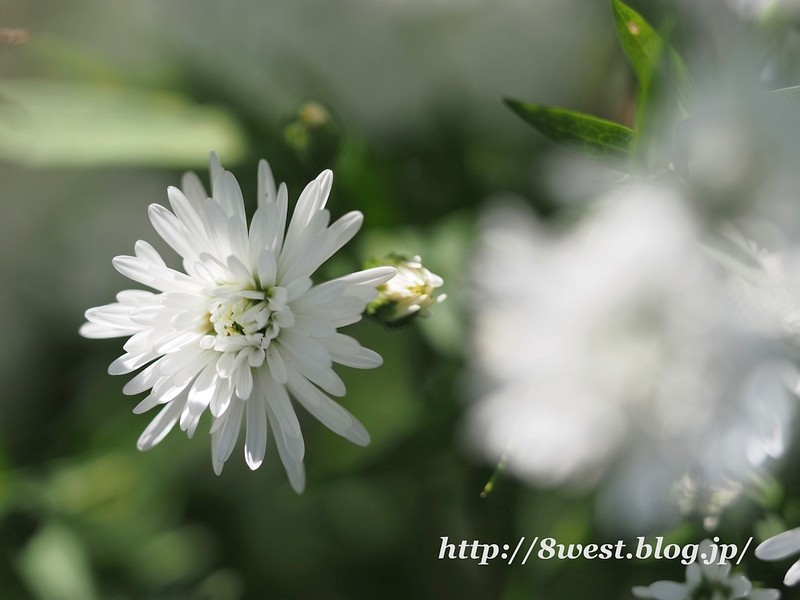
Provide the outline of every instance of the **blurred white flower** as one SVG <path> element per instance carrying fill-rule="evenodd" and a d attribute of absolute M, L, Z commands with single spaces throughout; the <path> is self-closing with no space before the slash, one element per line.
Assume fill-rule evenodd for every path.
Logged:
<path fill-rule="evenodd" d="M 395 275 L 394 267 L 369 269 L 314 286 L 309 275 L 356 234 L 364 218 L 359 212 L 348 213 L 329 227 L 330 213 L 324 209 L 332 183 L 332 172 L 326 171 L 304 189 L 286 229 L 288 194 L 284 184 L 277 190 L 267 161 L 259 163 L 258 207 L 248 231 L 242 194 L 235 177 L 223 169 L 213 152 L 210 161 L 212 194 L 210 198 L 194 173 L 185 174 L 181 191 L 171 186 L 167 191 L 174 214 L 158 204 L 150 205 L 149 216 L 157 232 L 183 259 L 185 274 L 168 268 L 154 248 L 144 240 L 136 243 L 136 255 L 115 257 L 114 266 L 124 275 L 157 291 L 127 290 L 117 294 L 118 302 L 88 310 L 80 334 L 92 338 L 132 336 L 124 346 L 126 353 L 109 366 L 110 375 L 126 374 L 151 363 L 123 388 L 125 394 L 151 393 L 133 410 L 137 413 L 166 405 L 138 439 L 139 450 L 148 450 L 162 440 L 178 421 L 191 438 L 205 409 L 212 413 L 212 463 L 218 475 L 234 448 L 246 413 L 245 460 L 251 469 L 259 468 L 265 453 L 268 423 L 272 430 L 280 456 L 295 490 L 302 491 L 305 483 L 303 437 L 288 393 L 333 431 L 360 445 L 369 444 L 369 435 L 356 418 L 319 389 L 337 397 L 345 395 L 345 386 L 331 367 L 333 362 L 356 368 L 375 368 L 382 363 L 381 357 L 335 329 L 359 321 L 366 305 L 378 295 L 375 288 Z"/>
<path fill-rule="evenodd" d="M 434 274 L 422 265 L 420 256 L 414 256 L 411 260 L 396 257 L 392 257 L 379 261 L 382 265 L 388 265 L 397 268 L 397 274 L 388 281 L 377 287 L 380 293 L 377 299 L 370 304 L 368 311 L 377 315 L 388 323 L 396 323 L 412 317 L 420 316 L 426 317 L 431 315 L 430 307 L 446 299 L 446 294 L 434 295 L 435 289 L 441 287 L 444 283 L 441 277 Z"/>
<path fill-rule="evenodd" d="M 800 553 L 800 528 L 795 528 L 772 537 L 761 543 L 755 550 L 756 557 L 765 561 L 777 561 L 782 560 L 794 554 Z M 784 584 L 788 586 L 793 586 L 800 582 L 800 559 L 789 568 L 784 579 Z"/>
<path fill-rule="evenodd" d="M 782 454 L 793 407 L 780 380 L 781 369 L 746 339 L 733 320 L 722 279 L 697 242 L 699 227 L 677 192 L 668 188 L 639 183 L 623 186 L 591 207 L 584 219 L 570 231 L 556 237 L 542 228 L 528 213 L 517 208 L 496 209 L 487 216 L 473 274 L 476 289 L 471 369 L 483 386 L 468 416 L 468 429 L 475 446 L 492 462 L 507 453 L 507 470 L 524 480 L 544 485 L 595 485 L 615 462 L 621 464 L 611 475 L 610 503 L 633 526 L 652 526 L 660 517 L 652 507 L 671 494 L 673 484 L 689 471 L 702 479 L 702 485 L 730 489 L 729 481 L 749 483 L 755 468 L 768 457 Z M 651 478 L 631 477 L 631 473 L 659 473 Z"/>
<path fill-rule="evenodd" d="M 745 598 L 752 600 L 778 600 L 781 594 L 778 590 L 766 588 L 753 589 L 751 582 L 743 575 L 730 575 L 731 565 L 727 562 L 721 565 L 716 561 L 709 565 L 703 559 L 714 555 L 711 540 L 704 540 L 699 547 L 699 560 L 688 565 L 686 571 L 686 582 L 658 581 L 646 587 L 638 586 L 632 589 L 633 595 L 639 598 L 651 598 L 659 600 L 731 600 Z"/>
<path fill-rule="evenodd" d="M 723 235 L 734 244 L 739 256 L 710 247 L 705 248 L 706 252 L 726 268 L 731 276 L 728 281 L 731 296 L 736 303 L 737 317 L 742 325 L 764 335 L 785 338 L 796 344 L 800 344 L 800 251 L 771 252 L 760 247 L 731 225 L 722 230 Z"/>

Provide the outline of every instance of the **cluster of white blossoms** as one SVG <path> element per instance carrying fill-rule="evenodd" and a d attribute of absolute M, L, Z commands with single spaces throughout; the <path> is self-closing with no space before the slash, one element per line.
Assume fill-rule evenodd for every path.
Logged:
<path fill-rule="evenodd" d="M 734 600 L 738 599 L 759 600 L 778 600 L 781 594 L 778 590 L 767 588 L 754 588 L 748 578 L 743 575 L 730 575 L 731 565 L 726 562 L 720 565 L 716 561 L 711 564 L 705 564 L 705 557 L 715 556 L 710 540 L 704 540 L 699 547 L 699 560 L 688 565 L 686 571 L 686 582 L 658 581 L 646 587 L 638 586 L 632 589 L 633 596 L 640 598 L 651 598 L 657 600 Z"/>
<path fill-rule="evenodd" d="M 505 454 L 508 471 L 535 484 L 592 486 L 607 476 L 599 503 L 619 515 L 619 525 L 630 528 L 653 526 L 678 510 L 673 487 L 691 473 L 694 488 L 735 490 L 750 483 L 756 470 L 770 457 L 780 457 L 786 446 L 794 405 L 783 383 L 783 365 L 771 363 L 766 354 L 753 350 L 751 335 L 736 324 L 735 311 L 718 265 L 703 253 L 698 242 L 700 228 L 679 191 L 638 183 L 624 185 L 593 204 L 580 222 L 566 232 L 553 235 L 520 207 L 495 208 L 482 222 L 481 243 L 474 262 L 475 299 L 471 370 L 477 380 L 475 401 L 468 416 L 468 430 L 475 445 L 488 460 L 496 462 Z M 682 509 L 713 517 L 720 507 L 694 493 L 683 498 Z"/>
<path fill-rule="evenodd" d="M 378 296 L 377 288 L 396 275 L 396 268 L 387 266 L 368 269 L 313 286 L 311 274 L 355 235 L 364 216 L 355 210 L 329 225 L 330 215 L 325 207 L 332 184 L 332 173 L 326 170 L 303 190 L 287 228 L 288 194 L 284 183 L 277 189 L 267 161 L 258 163 L 258 206 L 248 229 L 243 198 L 236 178 L 223 168 L 213 152 L 210 159 L 211 197 L 193 172 L 184 176 L 181 190 L 170 186 L 168 196 L 172 211 L 153 203 L 148 212 L 155 230 L 183 259 L 184 273 L 168 268 L 156 250 L 144 240 L 136 243 L 134 256 L 117 256 L 112 263 L 121 274 L 156 291 L 128 290 L 118 293 L 117 302 L 88 310 L 81 334 L 92 339 L 131 336 L 124 346 L 126 353 L 109 366 L 110 375 L 127 374 L 148 365 L 123 387 L 126 394 L 150 393 L 133 411 L 137 413 L 164 406 L 139 438 L 138 449 L 147 450 L 159 443 L 177 423 L 191 438 L 206 408 L 211 412 L 212 464 L 218 475 L 235 447 L 244 418 L 246 422 L 245 459 L 250 469 L 257 469 L 264 459 L 269 425 L 293 488 L 300 493 L 305 486 L 304 439 L 289 394 L 330 429 L 359 445 L 369 444 L 369 434 L 354 416 L 328 396 L 343 396 L 346 388 L 331 363 L 364 369 L 382 365 L 382 357 L 336 329 L 359 321 L 367 304 Z"/>

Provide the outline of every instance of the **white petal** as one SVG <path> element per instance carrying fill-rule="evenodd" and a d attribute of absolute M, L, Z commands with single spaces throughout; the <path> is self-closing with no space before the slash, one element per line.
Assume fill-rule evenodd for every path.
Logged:
<path fill-rule="evenodd" d="M 755 551 L 755 556 L 762 560 L 769 561 L 780 560 L 800 551 L 800 528 L 795 528 L 772 537 L 759 544 Z"/>
<path fill-rule="evenodd" d="M 140 259 L 151 265 L 166 266 L 166 265 L 159 253 L 155 250 L 151 244 L 143 240 L 138 240 L 135 244 L 135 256 Z"/>
<path fill-rule="evenodd" d="M 271 249 L 273 253 L 277 256 L 281 253 L 284 242 L 284 234 L 286 226 L 286 222 L 288 209 L 288 191 L 285 184 L 281 183 L 278 189 L 277 200 L 276 204 L 278 208 L 276 221 L 277 225 L 277 231 Z"/>
<path fill-rule="evenodd" d="M 192 172 L 186 172 L 182 177 L 181 188 L 186 198 L 187 198 L 198 215 L 202 212 L 206 200 L 208 195 L 202 183 L 197 175 Z"/>
<path fill-rule="evenodd" d="M 243 264 L 250 265 L 249 242 L 249 237 L 245 220 L 238 216 L 229 217 L 228 224 L 228 238 L 230 245 L 232 255 L 237 257 Z M 248 278 L 250 272 L 248 267 Z"/>
<path fill-rule="evenodd" d="M 743 597 L 751 590 L 752 586 L 751 582 L 743 575 L 740 575 L 729 578 L 726 583 L 731 589 L 733 593 L 733 598 L 738 598 Z"/>
<path fill-rule="evenodd" d="M 784 585 L 791 587 L 797 584 L 800 579 L 800 561 L 796 561 L 790 568 L 787 572 L 784 578 Z"/>
<path fill-rule="evenodd" d="M 135 332 L 130 329 L 120 329 L 112 326 L 88 322 L 81 325 L 79 332 L 80 336 L 90 339 L 103 339 L 128 336 Z"/>
<path fill-rule="evenodd" d="M 291 438 L 300 438 L 300 445 L 295 447 L 293 454 L 297 460 L 302 460 L 304 454 L 304 450 L 302 444 L 302 434 L 298 420 L 284 385 L 277 383 L 268 372 L 260 369 L 259 374 L 261 386 L 269 407 L 277 420 L 276 422 L 280 427 Z"/>
<path fill-rule="evenodd" d="M 695 587 L 700 584 L 702 579 L 702 575 L 701 570 L 696 561 L 687 566 L 686 573 L 686 581 L 687 585 L 691 588 Z"/>
<path fill-rule="evenodd" d="M 218 417 L 224 413 L 230 404 L 233 393 L 233 385 L 231 379 L 222 379 L 217 382 L 215 392 L 210 404 L 210 409 L 213 416 Z"/>
<path fill-rule="evenodd" d="M 212 151 L 209 156 L 209 171 L 212 189 L 212 190 L 219 180 L 224 172 L 219 158 L 215 151 Z"/>
<path fill-rule="evenodd" d="M 286 285 L 285 288 L 287 295 L 286 302 L 291 302 L 303 295 L 312 287 L 313 283 L 310 278 L 297 278 Z"/>
<path fill-rule="evenodd" d="M 259 207 L 276 202 L 276 186 L 272 171 L 267 161 L 261 158 L 258 165 L 257 199 Z"/>
<path fill-rule="evenodd" d="M 261 286 L 265 288 L 273 287 L 275 284 L 277 272 L 277 266 L 275 258 L 272 252 L 268 250 L 263 250 L 258 254 L 257 268 Z"/>
<path fill-rule="evenodd" d="M 183 398 L 174 400 L 165 406 L 162 410 L 151 422 L 141 435 L 137 443 L 138 449 L 142 451 L 149 450 L 160 442 L 170 431 L 178 420 L 185 405 L 185 400 Z"/>
<path fill-rule="evenodd" d="M 214 249 L 215 256 L 219 259 L 225 259 L 230 253 L 230 246 L 228 242 L 228 215 L 223 207 L 214 199 L 208 199 L 205 204 L 204 208 L 203 221 L 207 235 Z"/>
<path fill-rule="evenodd" d="M 239 284 L 244 287 L 255 287 L 255 282 L 248 268 L 244 264 L 244 263 L 235 256 L 232 255 L 227 258 L 227 266 L 234 277 Z"/>
<path fill-rule="evenodd" d="M 327 392 L 335 396 L 341 397 L 346 394 L 346 388 L 340 377 L 335 372 L 332 368 L 317 368 L 309 366 L 306 362 L 300 360 L 290 351 L 285 348 L 281 351 L 283 351 L 286 362 L 295 368 L 307 379 L 319 386 Z"/>
<path fill-rule="evenodd" d="M 226 378 L 230 377 L 233 372 L 234 363 L 236 358 L 236 352 L 224 352 L 217 363 L 218 374 L 222 377 Z"/>
<path fill-rule="evenodd" d="M 287 231 L 282 252 L 281 254 L 291 251 L 303 231 L 311 219 L 313 218 L 312 209 L 315 205 L 320 191 L 320 186 L 319 181 L 315 180 L 307 185 L 299 197 Z"/>
<path fill-rule="evenodd" d="M 305 310 L 314 306 L 325 305 L 341 297 L 348 285 L 345 282 L 333 280 L 313 287 L 291 304 L 292 308 L 295 313 Z"/>
<path fill-rule="evenodd" d="M 159 404 L 158 399 L 152 396 L 152 394 L 146 397 L 131 411 L 135 414 L 141 414 L 150 410 Z"/>
<path fill-rule="evenodd" d="M 285 469 L 291 485 L 295 492 L 300 493 L 304 490 L 305 484 L 305 473 L 304 466 L 301 459 L 296 459 L 288 449 L 287 441 L 287 437 L 271 409 L 268 403 L 267 408 L 268 421 L 273 432 L 278 452 Z"/>
<path fill-rule="evenodd" d="M 316 338 L 329 336 L 335 334 L 336 330 L 330 322 L 326 320 L 306 315 L 299 315 L 295 317 L 295 323 L 293 327 L 295 330 L 308 336 Z"/>
<path fill-rule="evenodd" d="M 245 402 L 234 396 L 228 410 L 222 418 L 225 420 L 219 432 L 219 446 L 216 459 L 223 464 L 230 456 L 236 444 L 241 426 Z"/>
<path fill-rule="evenodd" d="M 246 219 L 243 196 L 239 185 L 234 175 L 228 171 L 223 170 L 215 179 L 213 183 L 213 196 L 225 210 L 228 217 L 238 217 L 245 223 Z"/>
<path fill-rule="evenodd" d="M 331 430 L 358 445 L 365 446 L 370 443 L 370 436 L 362 424 L 350 413 L 340 405 L 329 398 L 308 381 L 298 372 L 290 366 L 289 371 L 289 386 L 294 396 L 310 413 Z"/>
<path fill-rule="evenodd" d="M 251 470 L 257 469 L 262 463 L 265 455 L 267 439 L 267 420 L 265 402 L 264 397 L 260 394 L 254 394 L 248 399 L 246 408 L 247 416 L 247 422 L 245 446 L 245 460 Z"/>
<path fill-rule="evenodd" d="M 191 387 L 188 397 L 188 407 L 191 413 L 195 415 L 200 415 L 209 405 L 214 395 L 216 385 L 219 378 L 215 361 L 211 360 L 206 365 Z"/>
<path fill-rule="evenodd" d="M 686 585 L 670 581 L 657 581 L 650 585 L 649 588 L 651 596 L 657 600 L 683 600 L 688 597 L 688 590 Z"/>
<path fill-rule="evenodd" d="M 280 334 L 276 341 L 287 348 L 298 358 L 313 367 L 323 368 L 330 367 L 332 363 L 330 355 L 318 341 L 305 335 L 296 332 L 291 329 L 281 330 Z"/>
<path fill-rule="evenodd" d="M 356 355 L 351 355 L 339 354 L 333 351 L 329 351 L 333 361 L 348 367 L 362 369 L 371 369 L 379 367 L 383 364 L 383 360 L 381 356 L 375 352 L 367 348 L 362 347 Z M 321 338 L 321 342 L 328 338 Z"/>
<path fill-rule="evenodd" d="M 158 363 L 153 363 L 142 371 L 135 377 L 128 382 L 123 388 L 123 394 L 128 395 L 134 395 L 150 389 L 154 385 L 160 376 L 158 372 Z"/>
<path fill-rule="evenodd" d="M 275 380 L 280 383 L 285 383 L 287 380 L 287 372 L 285 362 L 278 349 L 275 344 L 270 344 L 266 350 L 266 356 L 270 372 Z"/>
<path fill-rule="evenodd" d="M 108 366 L 108 375 L 124 375 L 144 366 L 159 355 L 154 352 L 146 352 L 143 354 L 124 354 Z"/>
<path fill-rule="evenodd" d="M 391 279 L 397 274 L 397 270 L 393 267 L 384 266 L 367 269 L 341 277 L 333 281 L 343 281 L 350 285 L 361 285 L 370 287 L 374 287 L 385 283 Z"/>
<path fill-rule="evenodd" d="M 247 400 L 251 395 L 253 387 L 253 378 L 251 369 L 247 361 L 243 361 L 243 362 L 234 373 L 231 379 L 232 379 L 235 387 L 236 393 L 242 400 Z M 245 350 L 239 353 L 246 359 L 249 353 Z"/>
<path fill-rule="evenodd" d="M 133 290 L 124 290 L 117 293 L 116 298 L 119 303 L 129 306 L 141 306 L 154 304 L 160 302 L 161 296 L 148 291 L 132 289 Z"/>
<path fill-rule="evenodd" d="M 194 258 L 202 249 L 199 243 L 193 242 L 194 238 L 184 224 L 172 213 L 163 206 L 156 204 L 151 204 L 148 209 L 148 214 L 153 226 L 165 242 L 171 247 L 181 256 L 188 259 Z"/>

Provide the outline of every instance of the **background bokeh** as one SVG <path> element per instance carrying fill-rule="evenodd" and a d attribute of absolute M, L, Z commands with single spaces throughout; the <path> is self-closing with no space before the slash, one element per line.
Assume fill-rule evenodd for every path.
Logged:
<path fill-rule="evenodd" d="M 630 124 L 636 80 L 620 50 L 607 0 L 233 0 L 223 3 L 206 0 L 1 0 L 0 27 L 26 29 L 26 42 L 0 46 L 0 312 L 3 322 L 0 370 L 0 598 L 48 600 L 140 599 L 521 599 L 630 598 L 630 587 L 662 578 L 682 580 L 683 567 L 676 562 L 531 561 L 525 566 L 437 560 L 441 537 L 513 544 L 522 536 L 554 536 L 561 542 L 614 541 L 624 534 L 601 525 L 591 489 L 539 489 L 501 476 L 486 499 L 479 495 L 494 469 L 465 448 L 461 419 L 473 381 L 464 365 L 469 336 L 470 277 L 476 222 L 483 207 L 510 198 L 530 204 L 542 218 L 557 221 L 613 179 L 606 171 L 580 170 L 503 106 L 502 96 L 567 107 Z M 179 264 L 149 225 L 146 209 L 192 168 L 207 182 L 206 160 L 213 148 L 238 179 L 253 211 L 258 158 L 268 158 L 277 179 L 287 181 L 291 199 L 325 167 L 336 174 L 329 207 L 336 217 L 354 208 L 365 213 L 365 226 L 353 242 L 321 269 L 326 278 L 356 269 L 365 260 L 392 252 L 419 254 L 430 269 L 444 278 L 448 299 L 427 319 L 395 331 L 368 320 L 351 327 L 354 336 L 384 357 L 384 366 L 371 372 L 339 370 L 349 392 L 342 403 L 366 425 L 374 440 L 368 448 L 354 447 L 302 413 L 309 483 L 303 496 L 293 494 L 271 442 L 263 467 L 251 473 L 242 460 L 231 460 L 220 478 L 211 471 L 208 435 L 188 440 L 176 430 L 147 454 L 136 451 L 135 442 L 150 417 L 130 414 L 138 400 L 122 395 L 123 379 L 107 376 L 106 367 L 121 351 L 120 340 L 90 341 L 77 336 L 85 308 L 109 302 L 129 283 L 110 265 L 112 256 L 130 253 L 136 240 L 146 239 Z M 691 67 L 734 96 L 741 80 L 764 81 L 756 63 L 769 50 L 775 58 L 769 86 L 797 84 L 798 40 L 790 16 L 771 29 L 752 32 L 750 4 L 710 2 L 699 7 L 687 3 L 631 2 L 655 24 L 667 13 L 677 19 L 674 40 Z M 725 513 L 718 534 L 735 543 L 800 525 L 800 483 L 793 449 L 776 475 Z M 704 539 L 701 521 L 689 519 L 664 529 L 638 532 L 684 543 Z M 747 558 L 750 577 L 777 588 L 785 568 Z"/>

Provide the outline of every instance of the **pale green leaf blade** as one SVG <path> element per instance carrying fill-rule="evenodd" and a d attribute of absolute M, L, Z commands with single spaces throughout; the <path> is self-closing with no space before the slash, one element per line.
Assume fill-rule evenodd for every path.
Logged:
<path fill-rule="evenodd" d="M 624 171 L 629 171 L 629 151 L 634 132 L 628 127 L 587 114 L 559 108 L 541 106 L 505 99 L 505 103 L 517 114 L 550 140 L 562 146 L 567 150 L 584 158 Z"/>
<path fill-rule="evenodd" d="M 639 13 L 629 7 L 619 0 L 611 0 L 612 8 L 618 33 L 622 48 L 640 82 L 649 78 L 658 61 L 661 50 L 662 41 L 659 35 Z"/>
<path fill-rule="evenodd" d="M 655 71 L 661 58 L 664 36 L 655 31 L 640 14 L 619 0 L 611 0 L 617 30 L 622 48 L 632 67 L 641 86 L 647 86 Z M 679 100 L 680 108 L 684 116 L 688 116 L 693 94 L 693 86 L 689 72 L 680 55 L 672 48 L 668 46 L 667 53 L 671 75 Z"/>
<path fill-rule="evenodd" d="M 216 150 L 227 165 L 243 157 L 246 147 L 245 137 L 236 121 L 225 110 L 215 107 L 197 105 L 180 95 L 123 86 L 44 80 L 23 79 L 19 80 L 0 80 L 0 92 L 6 101 L 0 105 L 0 158 L 30 166 L 80 167 L 121 165 L 183 168 L 204 166 L 210 150 Z"/>

